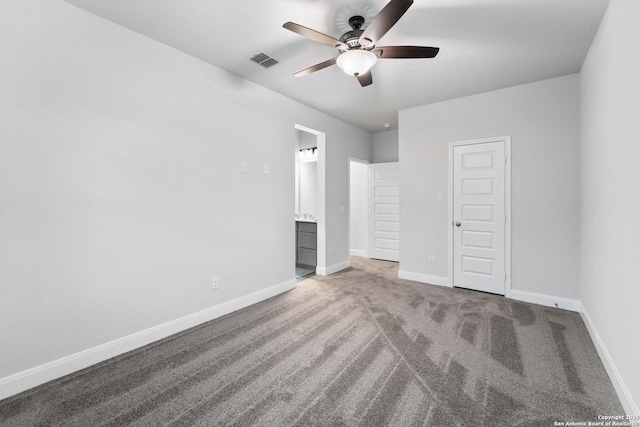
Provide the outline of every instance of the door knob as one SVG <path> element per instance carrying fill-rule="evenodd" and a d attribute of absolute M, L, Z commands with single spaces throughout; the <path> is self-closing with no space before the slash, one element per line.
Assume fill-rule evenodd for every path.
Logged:
<path fill-rule="evenodd" d="M 461 225 L 461 223 L 459 222 L 457 222 L 455 223 L 456 227 L 460 227 Z"/>

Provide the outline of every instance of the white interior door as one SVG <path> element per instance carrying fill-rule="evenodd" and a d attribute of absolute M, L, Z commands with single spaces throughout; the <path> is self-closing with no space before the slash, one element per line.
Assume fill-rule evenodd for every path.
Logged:
<path fill-rule="evenodd" d="M 453 225 L 453 285 L 460 287 L 504 295 L 506 278 L 505 247 L 506 214 L 505 207 L 505 166 L 506 162 L 504 141 L 497 141 L 465 145 L 457 145 L 453 147 Z"/>
<path fill-rule="evenodd" d="M 369 164 L 369 183 L 370 205 L 369 214 L 370 218 L 369 225 L 369 256 L 373 258 L 392 261 L 399 261 L 399 173 L 399 162 Z"/>

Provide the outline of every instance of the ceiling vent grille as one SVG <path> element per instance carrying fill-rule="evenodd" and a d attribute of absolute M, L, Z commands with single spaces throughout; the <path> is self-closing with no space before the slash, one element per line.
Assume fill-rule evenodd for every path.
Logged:
<path fill-rule="evenodd" d="M 263 52 L 258 52 L 250 57 L 249 60 L 263 67 L 264 68 L 269 68 L 279 63 L 277 60 Z"/>

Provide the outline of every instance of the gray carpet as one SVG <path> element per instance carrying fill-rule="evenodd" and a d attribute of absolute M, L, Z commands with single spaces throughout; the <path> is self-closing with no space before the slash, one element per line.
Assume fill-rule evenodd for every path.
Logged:
<path fill-rule="evenodd" d="M 459 289 L 449 289 L 397 279 L 397 264 L 353 257 L 352 268 L 329 277 L 315 276 L 301 282 L 295 290 L 0 402 L 0 423 L 4 426 L 62 425 L 86 426 L 159 425 L 303 426 L 307 425 L 352 426 L 553 426 L 553 421 L 595 421 L 598 415 L 624 413 L 581 318 L 576 313 L 508 300 L 501 297 Z"/>

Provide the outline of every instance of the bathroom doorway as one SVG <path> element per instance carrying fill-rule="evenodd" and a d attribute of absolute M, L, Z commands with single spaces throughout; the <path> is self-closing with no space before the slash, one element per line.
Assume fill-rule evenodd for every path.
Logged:
<path fill-rule="evenodd" d="M 324 154 L 325 134 L 296 124 L 295 163 L 295 209 L 294 213 L 295 227 L 295 278 L 306 277 L 316 273 L 319 266 L 322 272 L 325 261 L 324 251 L 325 243 L 324 212 Z"/>

